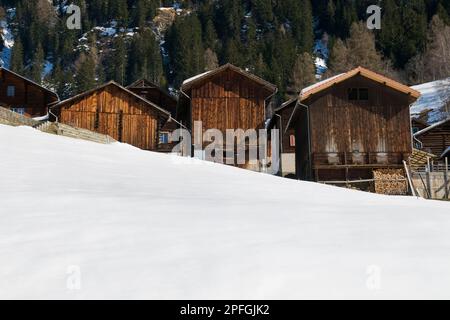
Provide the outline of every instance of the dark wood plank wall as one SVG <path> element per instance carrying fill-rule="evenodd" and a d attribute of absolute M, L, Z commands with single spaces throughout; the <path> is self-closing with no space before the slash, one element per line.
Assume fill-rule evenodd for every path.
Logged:
<path fill-rule="evenodd" d="M 226 129 L 257 129 L 264 128 L 265 114 L 265 98 L 269 95 L 267 91 L 255 82 L 237 73 L 230 70 L 226 70 L 213 78 L 198 86 L 192 89 L 191 94 L 192 126 L 194 125 L 194 121 L 203 121 L 203 131 L 213 128 L 221 130 L 225 136 Z"/>
<path fill-rule="evenodd" d="M 145 150 L 156 150 L 159 138 L 158 125 L 159 117 L 157 112 L 153 110 L 142 101 L 120 89 L 112 85 L 98 90 L 88 95 L 76 100 L 68 102 L 60 107 L 60 122 L 101 133 L 106 134 L 119 141 L 124 142 Z"/>
<path fill-rule="evenodd" d="M 177 101 L 169 96 L 160 89 L 158 88 L 148 88 L 130 87 L 129 90 L 143 97 L 149 101 L 154 103 L 164 109 L 170 112 L 174 116 L 176 115 Z"/>
<path fill-rule="evenodd" d="M 288 125 L 289 120 L 295 107 L 295 102 L 293 105 L 285 108 L 279 112 L 280 115 L 282 119 L 282 126 L 280 129 L 283 131 L 279 133 L 281 137 L 282 135 L 282 140 L 283 148 L 282 152 L 285 153 L 295 153 L 296 151 L 296 147 L 291 145 L 291 136 L 295 137 L 297 131 L 293 128 L 289 129 L 286 133 L 286 129 Z"/>
<path fill-rule="evenodd" d="M 442 125 L 429 131 L 417 137 L 419 141 L 421 141 L 423 145 L 423 150 L 427 152 L 431 153 L 437 156 L 441 156 L 444 151 L 450 146 L 450 121 Z"/>
<path fill-rule="evenodd" d="M 47 107 L 49 103 L 57 101 L 56 96 L 52 95 L 47 91 L 42 88 L 27 81 L 15 75 L 4 70 L 0 70 L 0 101 L 3 106 L 11 108 L 25 108 L 25 115 L 31 117 L 37 117 L 47 115 Z M 7 88 L 11 85 L 15 87 L 15 93 L 14 97 L 7 97 Z"/>
<path fill-rule="evenodd" d="M 403 153 L 405 158 L 412 152 L 411 141 L 411 131 L 409 105 L 409 99 L 407 95 L 398 92 L 360 76 L 357 76 L 322 92 L 310 99 L 305 103 L 310 106 L 312 153 L 345 152 L 352 152 L 356 151 L 369 153 L 370 152 Z M 348 88 L 369 88 L 369 101 L 348 101 Z"/>

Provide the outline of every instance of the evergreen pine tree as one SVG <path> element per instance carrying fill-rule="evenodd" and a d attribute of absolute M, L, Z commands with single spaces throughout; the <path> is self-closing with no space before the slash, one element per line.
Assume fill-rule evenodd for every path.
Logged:
<path fill-rule="evenodd" d="M 127 0 L 115 0 L 110 3 L 111 16 L 118 22 L 118 26 L 122 27 L 126 27 L 128 24 L 128 7 Z"/>
<path fill-rule="evenodd" d="M 42 46 L 39 44 L 34 54 L 32 61 L 31 69 L 29 74 L 31 79 L 37 83 L 41 83 L 42 79 L 42 75 L 45 57 L 44 56 L 44 52 Z"/>
<path fill-rule="evenodd" d="M 210 48 L 213 50 L 215 50 L 218 39 L 217 38 L 217 34 L 214 25 L 211 20 L 208 20 L 207 24 L 206 25 L 204 36 L 204 44 L 206 48 Z"/>
<path fill-rule="evenodd" d="M 116 37 L 113 42 L 112 48 L 106 60 L 106 66 L 107 73 L 106 75 L 108 80 L 114 80 L 120 84 L 125 85 L 126 78 L 127 58 L 127 52 L 126 45 L 122 37 Z"/>
<path fill-rule="evenodd" d="M 160 85 L 165 81 L 164 76 L 163 64 L 160 49 L 158 44 L 152 31 L 149 29 L 143 33 L 144 51 L 144 60 L 146 61 L 145 72 L 145 77 L 154 83 Z"/>
<path fill-rule="evenodd" d="M 204 71 L 204 52 L 202 40 L 202 31 L 199 19 L 194 15 L 190 15 L 176 20 L 169 32 L 167 39 L 171 62 L 174 73 L 174 82 L 177 87 L 185 79 Z"/>
<path fill-rule="evenodd" d="M 23 74 L 24 73 L 24 69 L 23 58 L 24 56 L 22 43 L 20 39 L 20 38 L 15 41 L 15 42 L 14 46 L 12 50 L 11 60 L 11 64 L 10 66 L 11 70 L 19 74 Z"/>
<path fill-rule="evenodd" d="M 75 92 L 80 93 L 92 89 L 97 85 L 95 80 L 96 76 L 95 71 L 95 57 L 91 54 L 86 54 L 82 53 L 78 59 L 76 63 Z"/>

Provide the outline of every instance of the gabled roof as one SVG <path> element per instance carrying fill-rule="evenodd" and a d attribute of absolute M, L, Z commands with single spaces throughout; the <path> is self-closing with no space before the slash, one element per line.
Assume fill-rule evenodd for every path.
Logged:
<path fill-rule="evenodd" d="M 147 79 L 143 78 L 136 81 L 126 87 L 128 89 L 156 89 L 172 100 L 177 101 L 177 99 L 158 85 Z"/>
<path fill-rule="evenodd" d="M 161 89 L 157 85 L 149 80 L 148 79 L 142 78 L 143 79 L 139 79 L 134 82 L 126 87 L 126 88 L 130 89 L 131 88 L 156 88 Z"/>
<path fill-rule="evenodd" d="M 407 94 L 416 99 L 420 97 L 420 93 L 417 91 L 405 85 L 369 70 L 362 67 L 359 67 L 346 73 L 340 74 L 322 81 L 305 88 L 300 93 L 298 99 L 292 99 L 284 103 L 279 109 L 281 109 L 291 104 L 295 101 L 299 102 L 299 104 L 306 108 L 302 103 L 310 97 L 337 84 L 347 80 L 355 76 L 359 75 L 385 85 L 393 89 Z M 292 113 L 287 125 L 288 129 L 295 120 L 297 112 L 297 108 L 295 108 Z"/>
<path fill-rule="evenodd" d="M 277 108 L 274 109 L 275 113 L 280 111 L 286 108 L 287 107 L 289 107 L 292 103 L 297 102 L 298 99 L 297 98 L 293 98 L 281 104 L 281 106 Z"/>
<path fill-rule="evenodd" d="M 299 96 L 302 101 L 306 100 L 312 95 L 322 91 L 331 87 L 337 84 L 347 80 L 357 75 L 360 75 L 364 77 L 383 84 L 393 89 L 404 93 L 410 95 L 415 98 L 419 98 L 421 94 L 417 91 L 411 88 L 396 81 L 362 67 L 358 67 L 346 73 L 343 73 L 322 81 L 312 85 L 302 90 Z"/>
<path fill-rule="evenodd" d="M 61 106 L 62 105 L 77 99 L 88 95 L 94 92 L 104 88 L 108 86 L 112 85 L 120 89 L 130 95 L 131 95 L 164 114 L 168 116 L 170 119 L 171 115 L 170 112 L 167 111 L 155 104 L 149 101 L 141 96 L 122 86 L 116 82 L 114 81 L 110 81 L 100 86 L 90 90 L 84 92 L 67 99 L 51 106 L 51 108 L 56 108 Z"/>
<path fill-rule="evenodd" d="M 274 112 L 272 116 L 266 124 L 266 129 L 270 130 L 271 129 L 273 128 L 276 123 L 277 118 L 278 119 L 280 111 L 284 110 L 284 109 L 293 105 L 294 103 L 294 107 L 296 105 L 298 98 L 293 98 L 289 100 L 280 105 L 279 107 L 274 109 Z"/>
<path fill-rule="evenodd" d="M 195 76 L 184 81 L 181 88 L 185 92 L 190 89 L 194 87 L 198 83 L 205 80 L 210 78 L 226 70 L 231 70 L 240 74 L 245 77 L 246 77 L 255 82 L 266 88 L 270 92 L 274 93 L 278 90 L 276 86 L 259 77 L 233 65 L 229 63 L 215 69 Z"/>
<path fill-rule="evenodd" d="M 0 71 L 4 71 L 13 75 L 31 84 L 40 88 L 44 91 L 45 91 L 55 98 L 56 101 L 59 101 L 59 97 L 58 97 L 57 93 L 54 92 L 31 80 L 22 76 L 21 75 L 6 68 L 2 67 L 0 67 Z"/>
<path fill-rule="evenodd" d="M 446 119 L 429 126 L 421 130 L 414 134 L 415 137 L 419 136 L 427 132 L 445 124 L 449 122 L 450 122 L 450 117 Z"/>

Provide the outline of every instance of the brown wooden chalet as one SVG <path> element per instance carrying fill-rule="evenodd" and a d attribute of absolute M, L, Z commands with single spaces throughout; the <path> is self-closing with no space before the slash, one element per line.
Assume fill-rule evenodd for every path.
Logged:
<path fill-rule="evenodd" d="M 153 103 L 115 82 L 111 81 L 97 88 L 85 92 L 66 100 L 60 102 L 52 107 L 52 112 L 57 116 L 59 121 L 62 123 L 108 135 L 118 141 L 130 144 L 139 148 L 146 150 L 158 151 L 165 142 L 161 140 L 160 134 L 162 129 L 168 122 L 172 121 L 171 114 L 157 105 Z"/>
<path fill-rule="evenodd" d="M 412 152 L 411 120 L 409 106 L 420 96 L 419 92 L 388 78 L 361 67 L 318 83 L 302 90 L 297 100 L 290 103 L 295 106 L 287 127 L 295 129 L 296 141 L 296 174 L 299 179 L 319 181 L 347 181 L 373 178 L 373 169 L 403 168 L 403 160 L 408 160 Z"/>
<path fill-rule="evenodd" d="M 0 105 L 5 108 L 23 115 L 30 117 L 41 117 L 47 115 L 49 104 L 57 102 L 59 99 L 57 94 L 30 80 L 16 73 L 4 68 L 0 68 Z"/>
<path fill-rule="evenodd" d="M 147 100 L 157 105 L 165 110 L 170 112 L 174 118 L 176 116 L 176 112 L 177 108 L 178 100 L 157 85 L 146 79 L 140 79 L 128 86 L 127 87 L 129 90 L 143 97 Z"/>
<path fill-rule="evenodd" d="M 227 129 L 241 129 L 245 131 L 249 129 L 265 129 L 266 107 L 269 101 L 277 92 L 276 86 L 231 64 L 226 64 L 216 69 L 194 77 L 185 81 L 182 85 L 177 119 L 192 131 L 195 121 L 202 121 L 203 133 L 209 129 L 217 129 L 221 131 L 225 138 Z M 196 141 L 195 132 L 192 132 L 192 142 Z"/>
<path fill-rule="evenodd" d="M 422 129 L 414 134 L 414 138 L 421 142 L 421 150 L 433 154 L 438 157 L 442 157 L 448 153 L 448 149 L 450 146 L 450 117 L 442 121 L 441 121 Z"/>

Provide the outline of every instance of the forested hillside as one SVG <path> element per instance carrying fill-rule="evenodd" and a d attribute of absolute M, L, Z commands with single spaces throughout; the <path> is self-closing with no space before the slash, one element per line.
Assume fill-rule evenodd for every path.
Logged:
<path fill-rule="evenodd" d="M 230 62 L 255 73 L 278 85 L 281 99 L 294 94 L 303 87 L 312 83 L 323 73 L 327 76 L 361 65 L 413 84 L 450 77 L 450 0 L 387 0 L 383 1 L 325 0 L 198 0 L 177 1 L 131 0 L 0 0 L 0 26 L 3 40 L 0 44 L 2 64 L 56 90 L 63 98 L 112 79 L 125 85 L 143 76 L 170 89 L 176 89 L 184 79 L 224 63 Z M 381 30 L 369 31 L 365 25 L 367 6 L 379 3 L 383 9 Z M 71 2 L 82 8 L 82 30 L 69 30 L 66 26 L 66 8 Z"/>

